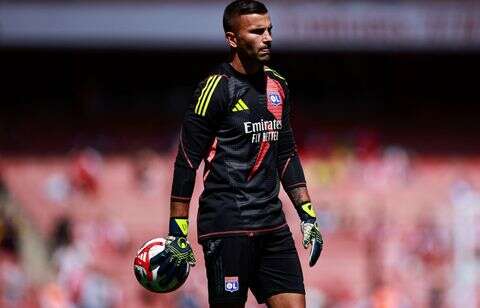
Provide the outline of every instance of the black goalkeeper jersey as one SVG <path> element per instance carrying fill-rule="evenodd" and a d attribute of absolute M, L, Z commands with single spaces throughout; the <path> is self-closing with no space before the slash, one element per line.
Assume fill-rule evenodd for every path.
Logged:
<path fill-rule="evenodd" d="M 266 67 L 254 75 L 244 75 L 234 70 L 230 64 L 226 63 L 221 65 L 215 73 L 200 83 L 185 116 L 182 127 L 178 154 L 176 158 L 172 199 L 188 200 L 192 195 L 195 172 L 202 160 L 206 163 L 203 174 L 204 190 L 199 200 L 199 209 L 197 220 L 199 240 L 209 237 L 264 232 L 282 227 L 286 222 L 278 196 L 281 181 L 286 191 L 305 185 L 303 171 L 297 154 L 289 118 L 290 107 L 289 94 L 286 81 L 280 74 Z"/>

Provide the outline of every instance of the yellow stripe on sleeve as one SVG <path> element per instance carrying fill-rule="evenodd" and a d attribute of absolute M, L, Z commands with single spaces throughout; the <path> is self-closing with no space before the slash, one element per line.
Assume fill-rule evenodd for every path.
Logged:
<path fill-rule="evenodd" d="M 198 104 L 199 104 L 198 110 L 197 114 L 200 115 L 202 114 L 203 109 L 206 98 L 210 96 L 209 95 L 211 92 L 216 80 L 218 76 L 217 75 L 213 75 L 215 76 L 212 76 L 210 82 L 206 88 L 206 90 L 204 94 Z"/>
<path fill-rule="evenodd" d="M 195 113 L 198 114 L 200 114 L 200 110 L 199 105 L 200 107 L 200 102 L 202 101 L 204 96 L 207 91 L 208 88 L 210 87 L 213 80 L 214 76 L 210 76 L 207 81 L 205 86 L 203 88 L 201 92 L 201 94 L 198 99 L 197 102 L 195 109 Z"/>
<path fill-rule="evenodd" d="M 212 96 L 215 90 L 215 89 L 222 77 L 220 76 L 216 76 L 215 81 L 212 87 L 211 88 L 207 98 L 205 102 L 203 103 L 202 101 L 203 108 L 203 110 L 201 114 L 203 116 L 205 116 L 206 112 L 207 109 Z M 200 106 L 200 110 L 202 107 L 202 106 Z"/>

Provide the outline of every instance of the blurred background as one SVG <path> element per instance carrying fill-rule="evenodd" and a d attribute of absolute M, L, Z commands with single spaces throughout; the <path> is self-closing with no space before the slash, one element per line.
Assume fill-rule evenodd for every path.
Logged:
<path fill-rule="evenodd" d="M 196 201 L 192 202 L 190 238 L 199 261 L 183 288 L 173 293 L 160 296 L 143 290 L 133 276 L 133 256 L 144 241 L 167 234 L 172 171 L 182 116 L 196 85 L 217 64 L 228 59 L 220 18 L 228 1 L 34 0 L 0 0 L 0 70 L 2 76 L 0 101 L 0 307 L 207 307 L 207 293 L 203 255 L 196 241 L 195 223 Z M 480 65 L 480 6 L 477 1 L 396 0 L 392 1 L 267 1 L 274 25 L 274 55 L 271 65 L 288 79 L 294 105 L 292 120 L 301 157 L 326 244 L 323 255 L 315 268 L 308 268 L 307 253 L 300 245 L 298 219 L 283 191 L 284 208 L 300 254 L 306 282 L 308 307 L 479 307 L 480 216 L 480 100 L 478 76 Z M 202 190 L 201 177 L 197 177 L 194 201 Z M 248 307 L 258 307 L 250 294 Z"/>

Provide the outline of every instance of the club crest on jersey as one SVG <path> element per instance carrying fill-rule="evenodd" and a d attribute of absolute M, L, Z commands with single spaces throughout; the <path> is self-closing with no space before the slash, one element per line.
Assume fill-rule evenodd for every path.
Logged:
<path fill-rule="evenodd" d="M 225 291 L 233 293 L 239 290 L 239 281 L 238 276 L 234 276 L 232 277 L 225 277 Z"/>
<path fill-rule="evenodd" d="M 274 106 L 278 106 L 282 104 L 282 99 L 278 92 L 269 92 L 268 95 L 268 99 L 270 103 Z"/>

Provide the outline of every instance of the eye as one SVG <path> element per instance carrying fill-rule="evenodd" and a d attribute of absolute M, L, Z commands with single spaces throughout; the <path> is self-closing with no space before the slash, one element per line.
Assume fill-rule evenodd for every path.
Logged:
<path fill-rule="evenodd" d="M 265 29 L 259 28 L 260 29 L 255 29 L 251 31 L 251 33 L 259 35 L 262 35 L 264 33 Z"/>

